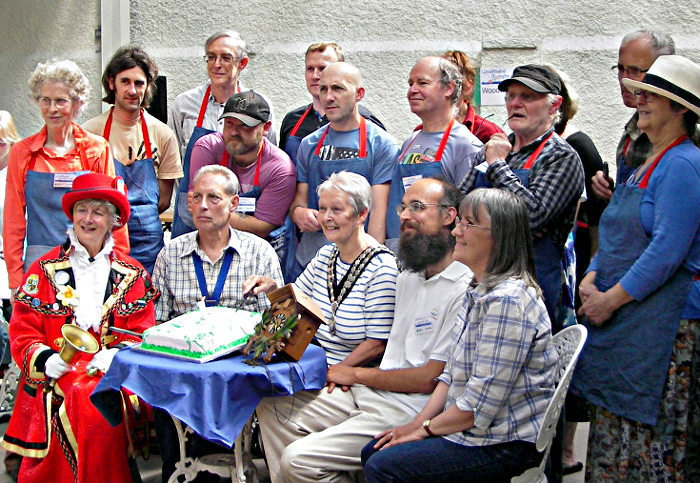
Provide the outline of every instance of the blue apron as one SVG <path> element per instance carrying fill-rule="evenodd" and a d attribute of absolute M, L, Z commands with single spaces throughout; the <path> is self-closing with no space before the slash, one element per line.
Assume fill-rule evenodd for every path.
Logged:
<path fill-rule="evenodd" d="M 159 186 L 155 171 L 150 139 L 143 110 L 141 110 L 141 126 L 146 158 L 134 161 L 131 165 L 124 165 L 115 158 L 114 163 L 116 174 L 122 177 L 127 187 L 127 194 L 131 209 L 131 214 L 128 221 L 129 236 L 131 249 L 130 255 L 142 264 L 148 272 L 152 273 L 158 253 L 164 246 L 162 225 L 159 216 L 158 208 L 159 196 Z M 110 137 L 113 111 L 111 111 L 105 124 L 103 135 L 108 142 Z"/>
<path fill-rule="evenodd" d="M 297 234 L 297 227 L 287 215 L 283 228 L 283 239 L 282 244 L 284 248 L 284 255 L 280 257 L 280 261 L 285 283 L 291 283 L 295 281 L 297 277 L 301 272 L 296 259 L 296 254 L 299 241 Z M 295 124 L 287 139 L 284 150 L 289 156 L 295 166 L 297 165 L 297 160 L 298 150 L 303 138 L 297 135 L 297 133 L 306 118 L 313 108 L 313 104 L 310 104 Z"/>
<path fill-rule="evenodd" d="M 248 206 L 244 201 L 245 198 L 251 199 L 257 202 L 261 195 L 262 191 L 259 185 L 259 179 L 262 157 L 262 145 L 258 154 L 256 170 L 254 177 L 252 189 L 245 193 L 239 194 L 239 204 L 237 211 L 254 216 L 256 210 L 247 210 L 243 207 Z M 266 239 L 275 250 L 280 260 L 280 265 L 284 267 L 285 247 L 285 231 L 286 223 L 281 226 L 271 231 L 266 238 Z M 220 166 L 229 167 L 229 155 L 225 148 L 220 162 Z"/>
<path fill-rule="evenodd" d="M 200 109 L 197 123 L 193 131 L 189 141 L 183 161 L 183 178 L 180 180 L 176 194 L 171 233 L 172 238 L 194 231 L 195 228 L 192 216 L 188 209 L 187 196 L 189 188 L 190 159 L 193 148 L 197 140 L 203 136 L 216 131 L 203 128 L 202 126 L 208 103 L 211 91 L 211 84 L 205 92 Z"/>
<path fill-rule="evenodd" d="M 296 167 L 297 162 L 296 158 L 298 154 L 298 150 L 303 137 L 297 136 L 297 133 L 306 118 L 313 108 L 313 104 L 308 106 L 308 107 L 298 120 L 294 126 L 288 137 L 286 142 L 284 151 L 288 154 L 292 161 Z"/>
<path fill-rule="evenodd" d="M 318 143 L 309 163 L 308 178 L 309 191 L 308 196 L 308 208 L 318 209 L 318 196 L 316 192 L 316 187 L 329 178 L 331 174 L 345 170 L 359 174 L 369 180 L 371 176 L 372 167 L 367 156 L 367 131 L 365 118 L 361 117 L 359 131 L 359 157 L 346 159 L 332 160 L 321 160 L 320 156 L 324 141 L 330 126 L 326 128 Z M 302 233 L 302 239 L 297 249 L 296 260 L 302 269 L 309 263 L 320 247 L 328 243 L 322 231 L 312 233 L 308 232 Z"/>
<path fill-rule="evenodd" d="M 643 301 L 631 301 L 616 311 L 603 327 L 595 327 L 584 319 L 588 332 L 588 339 L 578 361 L 572 384 L 575 393 L 584 397 L 591 402 L 623 417 L 655 426 L 674 343 L 684 305 L 692 283 L 692 274 L 681 267 L 666 283 Z M 640 207 L 646 184 L 657 163 L 670 148 L 676 145 L 678 141 L 662 153 L 649 168 L 638 186 L 631 181 L 618 185 L 600 220 L 599 231 L 599 244 L 595 285 L 601 291 L 605 291 L 617 284 L 648 246 L 650 238 L 641 226 Z"/>
<path fill-rule="evenodd" d="M 69 172 L 44 172 L 34 171 L 35 157 L 30 160 L 26 177 L 25 188 L 26 218 L 26 246 L 24 260 L 24 267 L 25 273 L 32 263 L 51 249 L 65 241 L 66 237 L 66 231 L 70 223 L 63 210 L 61 202 L 63 195 L 71 189 L 73 180 L 78 176 L 90 172 L 86 153 L 84 147 L 76 142 L 76 149 L 81 161 L 81 171 Z"/>
<path fill-rule="evenodd" d="M 558 247 L 550 235 L 533 234 L 533 246 L 537 281 L 543 293 L 544 300 L 552 325 L 552 332 L 556 333 L 561 328 L 557 324 L 558 307 L 562 281 L 561 276 L 563 253 L 563 247 Z M 511 170 L 519 179 L 524 188 L 529 188 L 529 172 L 544 147 L 553 134 L 552 133 L 541 141 L 539 145 L 527 160 L 523 168 Z M 482 187 L 491 188 L 492 184 L 487 180 L 485 174 L 479 171 L 476 178 L 475 189 Z"/>
<path fill-rule="evenodd" d="M 617 186 L 623 182 L 628 179 L 634 170 L 634 168 L 628 166 L 625 161 L 628 149 L 631 143 L 631 137 L 627 134 L 625 143 L 622 150 L 622 154 L 618 163 L 617 168 L 617 173 L 616 180 Z"/>
<path fill-rule="evenodd" d="M 398 158 L 393 170 L 392 178 L 390 188 L 387 216 L 387 246 L 396 244 L 389 241 L 390 240 L 399 238 L 400 232 L 400 220 L 394 209 L 397 206 L 401 203 L 406 190 L 414 182 L 419 179 L 443 175 L 441 159 L 451 131 L 455 121 L 453 120 L 444 132 L 440 143 L 436 152 L 434 161 L 430 162 L 423 162 L 407 164 L 402 162 L 403 157 L 410 148 L 413 142 L 419 134 L 414 135 Z M 422 125 L 420 125 L 413 130 L 418 131 L 422 129 Z"/>

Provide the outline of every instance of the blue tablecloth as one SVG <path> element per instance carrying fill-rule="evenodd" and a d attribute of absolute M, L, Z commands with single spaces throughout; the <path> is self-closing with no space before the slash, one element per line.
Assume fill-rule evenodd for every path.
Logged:
<path fill-rule="evenodd" d="M 291 363 L 280 361 L 253 367 L 242 362 L 245 357 L 240 354 L 201 364 L 128 348 L 118 351 L 109 369 L 91 395 L 92 402 L 113 425 L 121 421 L 121 406 L 117 391 L 122 387 L 132 391 L 152 406 L 161 408 L 180 420 L 204 438 L 231 446 L 256 407 L 262 397 L 289 395 L 302 390 L 318 390 L 324 386 L 326 378 L 326 360 L 324 350 L 311 344 L 299 361 Z"/>

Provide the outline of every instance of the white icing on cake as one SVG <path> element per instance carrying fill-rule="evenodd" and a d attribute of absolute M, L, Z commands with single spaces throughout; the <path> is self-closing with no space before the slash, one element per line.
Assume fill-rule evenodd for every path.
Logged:
<path fill-rule="evenodd" d="M 220 354 L 225 354 L 241 348 L 245 345 L 250 334 L 254 332 L 255 325 L 261 320 L 261 314 L 257 313 L 216 306 L 190 312 L 177 317 L 167 322 L 148 329 L 143 334 L 142 349 L 159 352 L 170 355 L 196 359 L 210 359 Z"/>

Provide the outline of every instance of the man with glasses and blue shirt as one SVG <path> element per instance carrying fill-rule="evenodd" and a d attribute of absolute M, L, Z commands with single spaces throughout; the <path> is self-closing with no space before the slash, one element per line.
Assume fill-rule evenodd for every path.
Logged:
<path fill-rule="evenodd" d="M 638 30 L 627 35 L 623 38 L 619 49 L 617 65 L 612 66 L 611 70 L 617 77 L 624 105 L 630 108 L 636 108 L 636 99 L 631 91 L 624 86 L 622 81 L 626 78 L 640 82 L 658 56 L 675 54 L 675 44 L 671 37 L 662 33 L 645 30 Z M 648 138 L 637 126 L 638 114 L 635 109 L 635 113 L 625 126 L 624 132 L 616 150 L 616 164 L 617 168 L 616 183 L 624 183 L 635 168 L 645 161 L 651 155 L 652 147 Z M 610 200 L 615 184 L 602 171 L 598 171 L 593 179 L 592 187 L 595 195 L 604 200 Z"/>
<path fill-rule="evenodd" d="M 209 37 L 205 43 L 204 63 L 206 63 L 209 80 L 204 84 L 179 94 L 169 110 L 168 125 L 175 132 L 182 155 L 184 176 L 178 188 L 172 231 L 173 237 L 195 230 L 191 215 L 187 209 L 187 192 L 189 188 L 189 176 L 190 156 L 195 142 L 204 135 L 215 131 L 223 132 L 224 120 L 220 119 L 227 101 L 232 95 L 249 90 L 239 82 L 239 76 L 249 63 L 245 42 L 238 33 L 232 30 L 222 30 Z M 270 119 L 274 124 L 272 103 L 264 96 L 270 108 Z M 270 129 L 266 137 L 275 144 L 274 131 Z"/>
<path fill-rule="evenodd" d="M 209 165 L 202 168 L 193 179 L 192 208 L 197 231 L 186 234 L 169 242 L 158 255 L 153 276 L 153 284 L 161 294 L 155 306 L 155 323 L 161 323 L 196 309 L 199 301 L 206 298 L 206 305 L 241 308 L 248 311 L 262 312 L 270 306 L 269 301 L 264 294 L 245 297 L 242 287 L 243 281 L 250 276 L 258 274 L 274 279 L 279 287 L 284 283 L 277 255 L 269 243 L 256 235 L 232 228 L 231 222 L 239 203 L 239 182 L 234 173 L 227 168 L 219 165 Z M 163 462 L 162 471 L 162 481 L 166 482 L 175 469 L 175 464 L 179 456 L 177 432 L 170 416 L 163 409 L 154 408 L 155 423 Z M 226 449 L 196 436 L 190 450 L 196 456 L 227 451 Z"/>

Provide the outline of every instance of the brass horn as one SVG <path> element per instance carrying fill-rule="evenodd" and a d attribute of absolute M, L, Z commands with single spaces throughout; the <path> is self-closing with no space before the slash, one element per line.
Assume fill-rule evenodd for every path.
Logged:
<path fill-rule="evenodd" d="M 100 345 L 93 335 L 87 331 L 75 325 L 66 324 L 62 326 L 61 333 L 63 337 L 63 341 L 60 348 L 59 353 L 60 358 L 67 363 L 70 364 L 73 359 L 78 352 L 89 354 L 94 354 L 99 351 Z M 44 392 L 50 392 L 55 384 L 55 380 L 51 379 L 45 380 Z"/>

